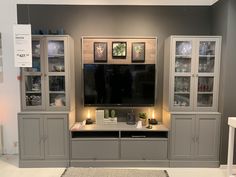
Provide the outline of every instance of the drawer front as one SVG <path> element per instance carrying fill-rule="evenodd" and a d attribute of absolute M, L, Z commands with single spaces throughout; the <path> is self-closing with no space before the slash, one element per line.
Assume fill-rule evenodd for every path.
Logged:
<path fill-rule="evenodd" d="M 118 140 L 74 140 L 75 141 L 72 141 L 71 149 L 72 147 L 71 155 L 72 159 L 77 159 L 92 160 L 90 159 L 97 160 L 115 159 L 119 159 L 119 145 Z"/>
<path fill-rule="evenodd" d="M 128 160 L 163 160 L 167 159 L 167 140 L 121 140 L 121 159 Z"/>

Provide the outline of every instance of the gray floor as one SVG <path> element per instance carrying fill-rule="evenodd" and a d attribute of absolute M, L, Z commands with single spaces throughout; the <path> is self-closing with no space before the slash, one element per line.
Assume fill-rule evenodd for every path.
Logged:
<path fill-rule="evenodd" d="M 60 177 L 63 172 L 64 172 L 64 168 L 18 168 L 18 156 L 16 155 L 6 155 L 0 157 L 0 177 Z M 226 171 L 225 169 L 215 168 L 164 168 L 165 169 L 166 169 L 170 176 L 171 177 L 226 177 Z M 158 170 L 163 169 L 163 168 L 149 168 L 152 170 Z"/>

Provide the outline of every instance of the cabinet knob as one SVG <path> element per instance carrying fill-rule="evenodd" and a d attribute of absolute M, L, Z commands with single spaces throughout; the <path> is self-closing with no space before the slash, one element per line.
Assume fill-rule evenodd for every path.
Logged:
<path fill-rule="evenodd" d="M 192 74 L 192 78 L 193 77 L 196 75 Z"/>

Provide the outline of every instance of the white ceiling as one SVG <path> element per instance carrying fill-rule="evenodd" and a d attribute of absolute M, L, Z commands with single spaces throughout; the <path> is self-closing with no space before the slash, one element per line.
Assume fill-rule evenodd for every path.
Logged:
<path fill-rule="evenodd" d="M 17 4 L 50 4 L 69 5 L 150 5 L 148 6 L 157 5 L 163 5 L 172 6 L 210 6 L 219 0 L 16 0 Z"/>

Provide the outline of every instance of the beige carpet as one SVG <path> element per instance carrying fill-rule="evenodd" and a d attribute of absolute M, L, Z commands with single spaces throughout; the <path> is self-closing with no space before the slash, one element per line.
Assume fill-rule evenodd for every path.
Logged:
<path fill-rule="evenodd" d="M 169 177 L 168 173 L 164 170 L 155 170 L 129 169 L 113 169 L 95 168 L 69 168 L 65 170 L 65 171 L 62 175 L 62 177 Z"/>

